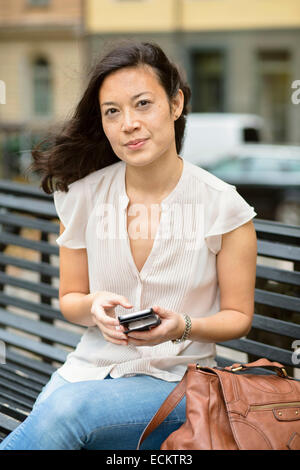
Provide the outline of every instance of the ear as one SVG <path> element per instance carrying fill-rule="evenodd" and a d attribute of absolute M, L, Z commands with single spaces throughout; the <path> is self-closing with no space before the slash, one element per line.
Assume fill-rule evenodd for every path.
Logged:
<path fill-rule="evenodd" d="M 172 99 L 172 114 L 174 121 L 178 119 L 180 116 L 182 112 L 184 104 L 184 95 L 181 89 L 179 89 L 175 97 L 173 98 Z"/>

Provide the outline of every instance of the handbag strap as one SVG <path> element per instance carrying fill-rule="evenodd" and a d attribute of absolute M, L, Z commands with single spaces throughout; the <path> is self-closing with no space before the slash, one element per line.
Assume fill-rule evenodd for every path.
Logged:
<path fill-rule="evenodd" d="M 258 360 L 250 363 L 244 364 L 236 363 L 221 369 L 233 372 L 255 368 L 261 367 L 263 368 L 272 370 L 276 372 L 280 377 L 289 378 L 290 378 L 287 373 L 283 365 L 277 362 L 272 362 L 265 358 L 262 358 Z"/>
<path fill-rule="evenodd" d="M 183 398 L 185 394 L 186 388 L 187 370 L 181 380 L 172 391 L 165 400 L 147 425 L 142 434 L 140 438 L 138 443 L 137 450 L 139 450 L 139 447 L 149 434 L 153 432 L 166 418 L 178 404 Z"/>

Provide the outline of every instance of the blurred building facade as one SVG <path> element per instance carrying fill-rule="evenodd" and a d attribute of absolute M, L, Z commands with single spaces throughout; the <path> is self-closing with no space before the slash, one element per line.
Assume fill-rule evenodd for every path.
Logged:
<path fill-rule="evenodd" d="M 73 107 L 80 96 L 86 75 L 85 64 L 84 41 L 83 0 L 0 0 L 0 79 L 6 84 L 6 95 L 5 104 L 0 104 L 0 136 L 2 147 L 2 177 L 9 177 L 14 173 L 14 169 L 10 166 L 19 163 L 14 161 L 13 155 L 17 156 L 31 147 L 32 143 L 39 140 L 49 128 L 54 127 L 66 118 L 71 112 Z"/>
<path fill-rule="evenodd" d="M 4 170 L 0 177 L 10 177 L 11 153 L 18 155 L 27 149 L 50 129 L 58 126 L 71 115 L 82 94 L 91 65 L 120 39 L 132 39 L 154 41 L 161 45 L 170 57 L 185 69 L 192 91 L 192 112 L 219 112 L 254 113 L 263 116 L 266 121 L 265 141 L 300 144 L 300 106 L 292 103 L 292 81 L 300 79 L 300 0 L 195 0 L 0 0 L 0 85 L 6 84 L 6 104 L 0 104 L 0 156 Z"/>
<path fill-rule="evenodd" d="M 87 0 L 85 22 L 91 60 L 95 60 L 97 56 L 111 46 L 112 42 L 125 38 L 155 41 L 162 46 L 169 55 L 186 70 L 188 79 L 192 87 L 192 111 L 197 112 L 221 112 L 254 113 L 263 116 L 266 120 L 265 140 L 271 142 L 282 142 L 300 144 L 300 107 L 291 102 L 292 82 L 300 78 L 300 0 L 127 0 Z"/>

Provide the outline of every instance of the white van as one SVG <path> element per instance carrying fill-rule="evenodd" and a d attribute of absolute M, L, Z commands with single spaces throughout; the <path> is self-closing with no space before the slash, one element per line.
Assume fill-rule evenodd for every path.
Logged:
<path fill-rule="evenodd" d="M 205 166 L 215 162 L 223 158 L 237 146 L 247 142 L 260 142 L 264 123 L 264 119 L 256 115 L 248 114 L 224 113 L 190 113 L 187 118 L 184 144 L 181 154 L 183 158 L 192 163 Z"/>

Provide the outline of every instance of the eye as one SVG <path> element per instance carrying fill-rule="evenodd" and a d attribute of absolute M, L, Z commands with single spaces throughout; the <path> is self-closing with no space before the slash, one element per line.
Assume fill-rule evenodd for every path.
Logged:
<path fill-rule="evenodd" d="M 118 111 L 117 110 L 116 108 L 110 108 L 105 111 L 105 116 L 114 114 Z"/>
<path fill-rule="evenodd" d="M 145 100 L 141 100 L 138 102 L 138 106 L 140 107 L 144 107 L 149 104 L 150 104 L 150 101 L 148 100 L 143 99 Z"/>

